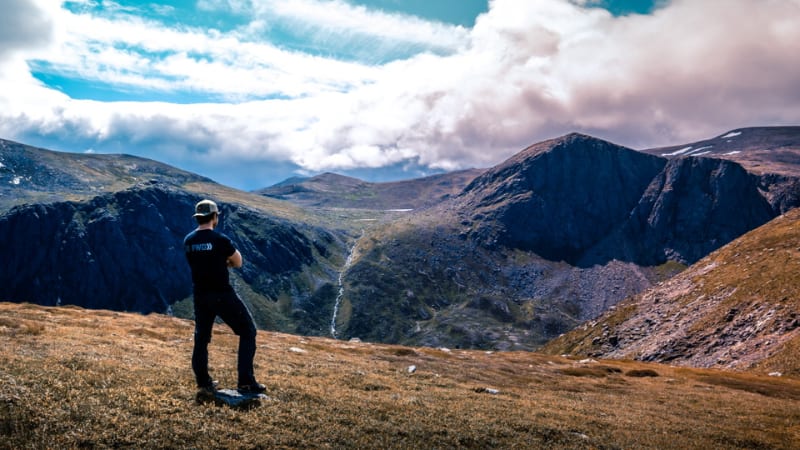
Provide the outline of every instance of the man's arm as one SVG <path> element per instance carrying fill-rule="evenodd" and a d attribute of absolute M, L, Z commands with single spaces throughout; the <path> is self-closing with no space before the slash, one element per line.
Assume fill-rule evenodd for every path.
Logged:
<path fill-rule="evenodd" d="M 238 268 L 242 267 L 243 263 L 243 259 L 241 253 L 237 250 L 236 249 L 232 255 L 228 257 L 227 262 L 228 267 L 237 268 Z"/>

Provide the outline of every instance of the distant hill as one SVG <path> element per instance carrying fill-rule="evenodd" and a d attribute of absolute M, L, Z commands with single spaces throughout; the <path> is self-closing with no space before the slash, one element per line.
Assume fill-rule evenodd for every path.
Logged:
<path fill-rule="evenodd" d="M 76 308 L 0 303 L 0 432 L 2 449 L 39 448 L 235 448 L 476 448 L 607 449 L 796 449 L 800 394 L 800 380 L 791 377 L 685 368 L 629 361 L 579 360 L 533 353 L 468 351 L 352 342 L 259 331 L 255 376 L 266 385 L 269 399 L 256 409 L 244 411 L 195 402 L 195 385 L 190 366 L 193 322 L 155 314 L 147 316 Z M 236 349 L 238 338 L 225 326 L 216 326 L 211 348 L 212 374 L 222 387 L 232 388 L 236 380 Z"/>
<path fill-rule="evenodd" d="M 11 141 L 0 139 L 0 212 L 21 204 L 46 203 L 68 200 L 82 200 L 106 193 L 115 192 L 141 184 L 163 183 L 173 185 L 180 185 L 193 182 L 206 183 L 212 181 L 204 177 L 178 169 L 156 161 L 128 155 L 117 155 L 57 152 L 34 147 Z"/>
<path fill-rule="evenodd" d="M 609 312 L 548 343 L 543 350 L 552 353 L 652 361 L 684 366 L 735 369 L 751 369 L 800 376 L 800 209 L 794 209 L 737 239 L 706 257 L 675 277 L 619 304 Z"/>
<path fill-rule="evenodd" d="M 457 194 L 482 171 L 477 169 L 470 169 L 403 181 L 372 183 L 332 173 L 327 173 L 309 178 L 292 178 L 271 187 L 256 191 L 256 193 L 281 200 L 286 200 L 305 207 L 349 208 L 383 210 L 398 209 L 419 209 L 431 206 Z"/>
<path fill-rule="evenodd" d="M 713 138 L 692 143 L 666 147 L 642 150 L 646 153 L 669 158 L 675 158 L 687 156 L 719 158 L 733 161 L 739 163 L 750 172 L 761 175 L 768 174 L 788 175 L 796 177 L 800 171 L 800 142 L 798 138 L 800 134 L 800 126 L 786 126 L 782 127 L 754 127 L 731 130 Z"/>

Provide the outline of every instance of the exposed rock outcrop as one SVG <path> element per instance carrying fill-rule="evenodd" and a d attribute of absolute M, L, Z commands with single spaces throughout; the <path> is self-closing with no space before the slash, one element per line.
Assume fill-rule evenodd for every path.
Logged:
<path fill-rule="evenodd" d="M 663 170 L 667 160 L 648 155 L 580 134 L 572 134 L 564 137 L 532 146 L 482 175 L 469 185 L 462 196 L 461 214 L 476 224 L 477 234 L 485 243 L 488 235 L 495 239 L 499 245 L 531 251 L 548 259 L 576 264 L 585 252 L 604 238 L 627 219 L 656 175 Z"/>
<path fill-rule="evenodd" d="M 170 303 L 190 295 L 191 282 L 181 247 L 183 235 L 192 227 L 191 215 L 182 212 L 192 210 L 195 198 L 184 193 L 152 187 L 133 189 L 96 197 L 87 203 L 63 202 L 15 207 L 0 218 L 0 252 L 3 256 L 6 269 L 0 273 L 0 281 L 5 287 L 3 295 L 8 299 L 46 305 L 71 304 L 88 307 L 140 312 L 165 311 Z"/>
<path fill-rule="evenodd" d="M 172 304 L 191 295 L 191 278 L 182 247 L 183 237 L 197 225 L 190 215 L 199 196 L 172 187 L 150 184 L 96 197 L 86 202 L 64 202 L 19 206 L 0 216 L 0 252 L 3 256 L 5 268 L 0 274 L 5 299 L 46 305 L 71 304 L 84 307 L 143 312 L 164 312 Z M 247 262 L 241 273 L 250 288 L 267 298 L 277 299 L 280 294 L 300 291 L 290 277 L 314 262 L 317 255 L 329 253 L 328 246 L 336 245 L 335 239 L 329 232 L 308 229 L 301 231 L 298 225 L 267 216 L 235 204 L 223 204 L 221 230 L 232 238 Z M 298 297 L 311 297 L 312 291 Z"/>
<path fill-rule="evenodd" d="M 583 255 L 580 265 L 590 265 L 614 259 L 630 261 L 643 266 L 659 265 L 669 260 L 690 264 L 746 232 L 767 222 L 778 214 L 772 207 L 759 189 L 760 179 L 748 173 L 739 164 L 724 160 L 701 158 L 682 158 L 670 161 L 652 181 L 625 222 L 602 242 Z"/>

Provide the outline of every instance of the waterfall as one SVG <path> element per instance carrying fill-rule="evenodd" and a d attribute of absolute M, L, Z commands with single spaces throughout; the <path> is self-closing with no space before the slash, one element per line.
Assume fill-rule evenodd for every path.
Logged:
<path fill-rule="evenodd" d="M 356 240 L 350 249 L 344 265 L 338 275 L 338 291 L 336 299 L 335 298 L 333 313 L 330 325 L 330 330 L 331 336 L 335 339 L 337 338 L 336 325 L 336 320 L 341 302 L 344 292 L 344 276 L 346 272 L 352 264 L 358 240 Z"/>

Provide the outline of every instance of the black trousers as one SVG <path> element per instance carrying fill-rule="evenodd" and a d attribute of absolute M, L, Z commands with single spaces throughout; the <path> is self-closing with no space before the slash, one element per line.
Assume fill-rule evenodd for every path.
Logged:
<path fill-rule="evenodd" d="M 216 317 L 220 317 L 239 337 L 238 360 L 238 385 L 252 384 L 256 382 L 254 374 L 253 363 L 256 347 L 256 328 L 250 312 L 235 291 L 216 293 L 194 293 L 195 326 L 194 345 L 192 360 L 192 365 L 198 386 L 207 386 L 212 380 L 208 372 L 208 345 L 211 341 L 212 329 Z"/>

